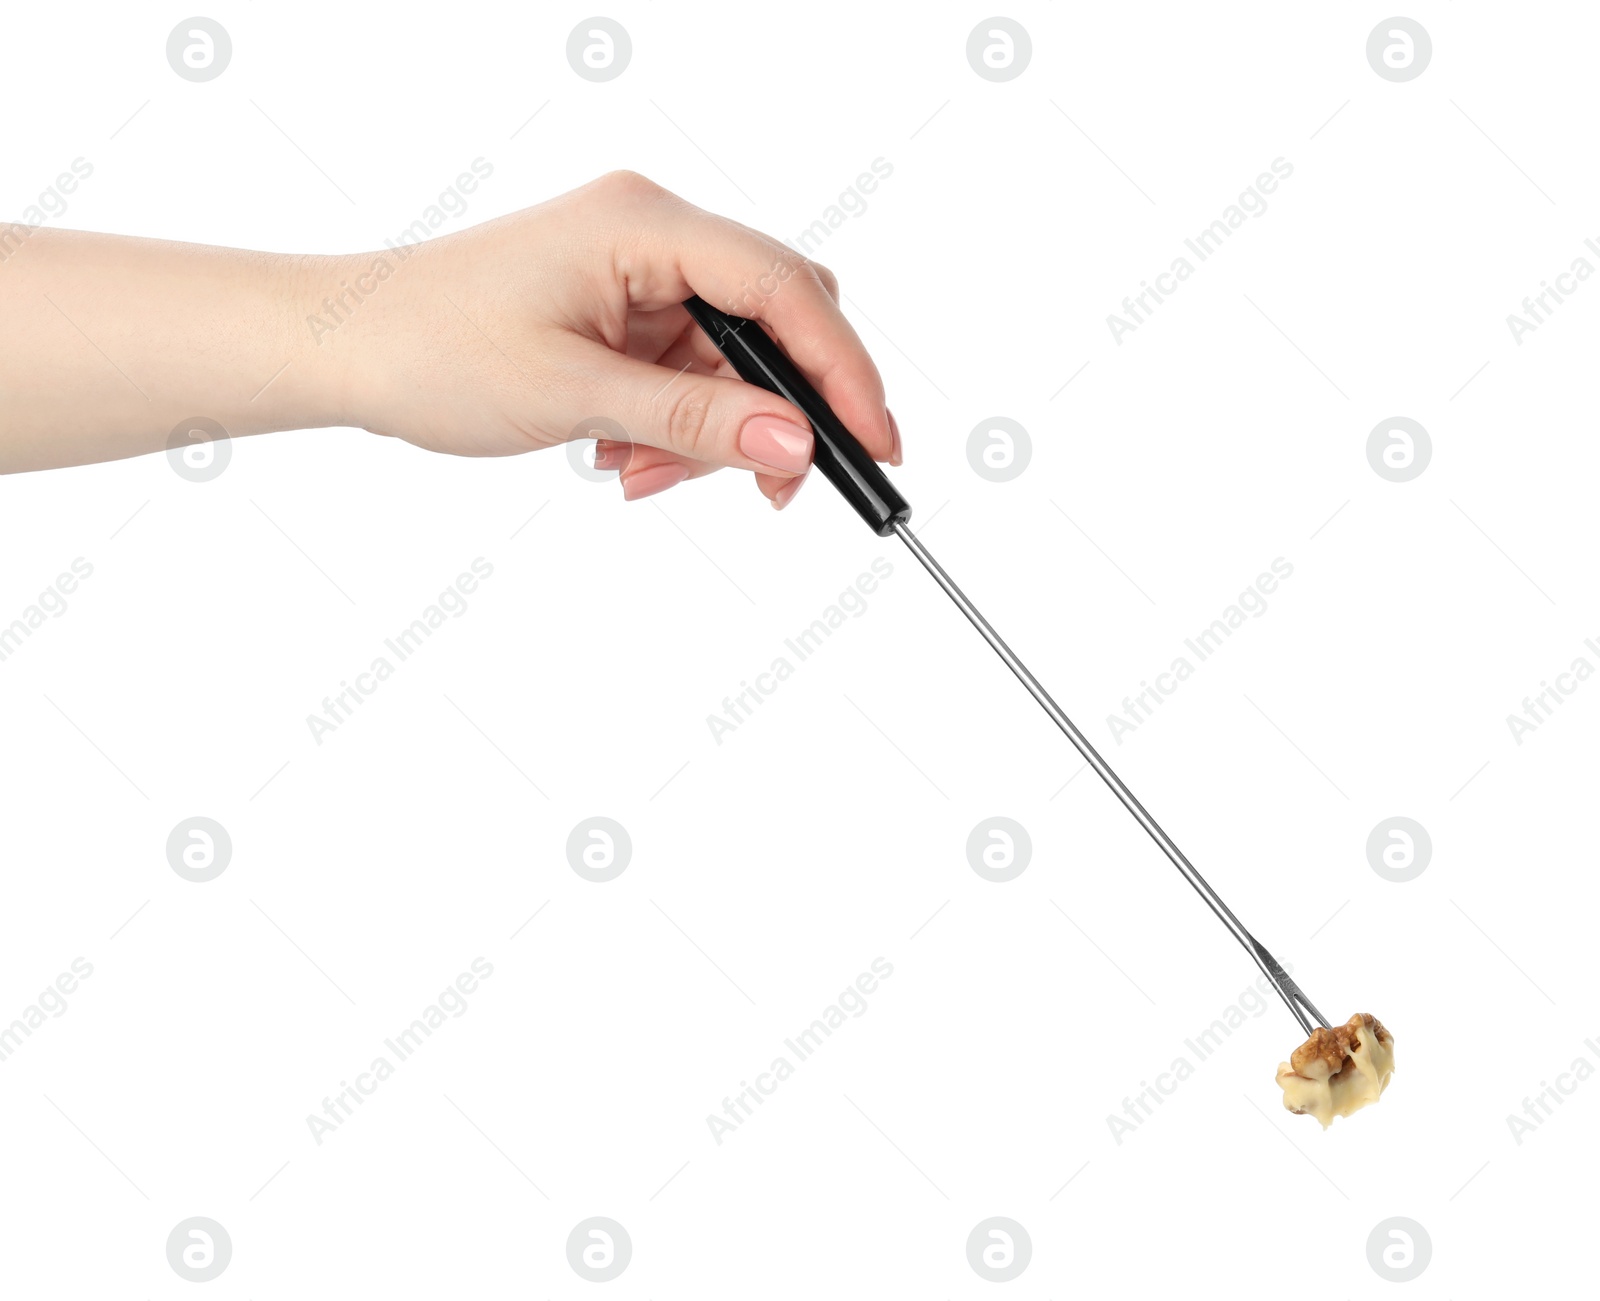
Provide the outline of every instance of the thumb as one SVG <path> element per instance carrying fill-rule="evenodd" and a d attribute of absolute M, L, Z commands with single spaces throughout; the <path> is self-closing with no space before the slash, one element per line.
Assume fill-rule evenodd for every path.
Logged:
<path fill-rule="evenodd" d="M 584 374 L 586 380 L 574 386 L 567 399 L 584 402 L 621 424 L 633 441 L 664 449 L 691 460 L 772 475 L 800 476 L 811 466 L 814 439 L 811 427 L 799 410 L 779 396 L 738 379 L 698 372 L 704 364 L 697 361 L 680 371 L 627 357 L 599 345 L 590 345 L 581 364 L 568 373 Z M 579 423 L 595 415 L 593 410 L 573 416 Z"/>

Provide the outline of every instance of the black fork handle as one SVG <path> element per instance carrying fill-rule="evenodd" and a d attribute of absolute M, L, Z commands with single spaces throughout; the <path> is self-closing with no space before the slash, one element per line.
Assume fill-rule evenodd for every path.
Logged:
<path fill-rule="evenodd" d="M 811 424 L 815 439 L 813 462 L 876 534 L 886 537 L 910 518 L 911 508 L 884 473 L 820 395 L 758 322 L 724 313 L 698 297 L 690 297 L 683 305 L 743 380 L 781 396 L 802 411 Z"/>

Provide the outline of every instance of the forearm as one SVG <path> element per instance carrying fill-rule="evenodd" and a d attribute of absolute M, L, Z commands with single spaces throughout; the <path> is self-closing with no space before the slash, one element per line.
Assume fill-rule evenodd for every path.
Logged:
<path fill-rule="evenodd" d="M 193 416 L 215 420 L 232 436 L 347 422 L 339 355 L 319 343 L 306 324 L 307 307 L 344 276 L 345 259 L 270 254 L 124 237 L 0 225 L 0 471 L 31 470 L 133 456 L 165 448 L 175 428 Z"/>

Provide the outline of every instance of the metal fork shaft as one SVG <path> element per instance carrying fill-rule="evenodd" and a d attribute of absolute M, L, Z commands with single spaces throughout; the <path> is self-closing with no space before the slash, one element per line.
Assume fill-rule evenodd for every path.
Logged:
<path fill-rule="evenodd" d="M 903 542 L 1010 669 L 1084 758 L 1250 955 L 1275 988 L 1308 1035 L 1313 1031 L 1307 1013 L 1325 1028 L 1328 1024 L 1269 952 L 1254 939 L 1167 834 L 928 551 L 903 521 L 893 527 Z"/>

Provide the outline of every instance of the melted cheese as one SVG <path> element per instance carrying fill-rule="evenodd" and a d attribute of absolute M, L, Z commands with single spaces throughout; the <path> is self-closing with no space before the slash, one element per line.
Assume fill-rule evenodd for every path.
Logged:
<path fill-rule="evenodd" d="M 1325 1130 L 1336 1116 L 1348 1116 L 1366 1106 L 1377 1102 L 1389 1083 L 1395 1067 L 1392 1036 L 1385 1035 L 1386 1043 L 1366 1024 L 1353 1025 L 1355 1044 L 1336 1071 L 1325 1057 L 1316 1057 L 1306 1062 L 1298 1071 L 1287 1062 L 1280 1064 L 1276 1079 L 1283 1091 L 1285 1107 L 1292 1112 L 1314 1115 Z"/>

